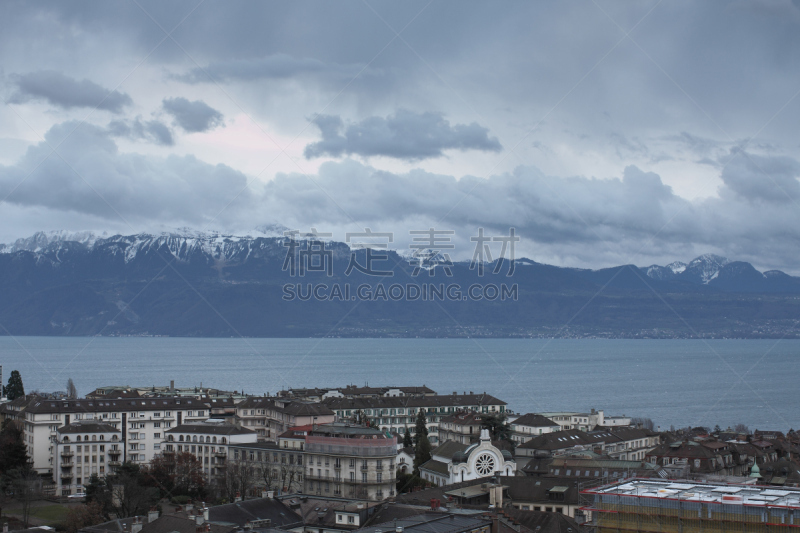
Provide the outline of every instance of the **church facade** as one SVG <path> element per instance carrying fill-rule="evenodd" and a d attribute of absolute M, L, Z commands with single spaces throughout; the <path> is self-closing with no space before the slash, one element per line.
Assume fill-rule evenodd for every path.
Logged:
<path fill-rule="evenodd" d="M 479 442 L 469 445 L 459 443 L 451 441 L 446 441 L 432 451 L 432 459 L 420 466 L 420 475 L 424 479 L 440 486 L 494 476 L 513 476 L 516 472 L 516 464 L 511 454 L 494 446 L 491 442 L 488 430 L 482 429 Z"/>

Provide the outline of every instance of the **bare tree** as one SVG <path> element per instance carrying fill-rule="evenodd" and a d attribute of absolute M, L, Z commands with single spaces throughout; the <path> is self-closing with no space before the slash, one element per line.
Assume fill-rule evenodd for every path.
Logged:
<path fill-rule="evenodd" d="M 22 470 L 14 471 L 12 475 L 11 487 L 14 494 L 14 498 L 20 505 L 23 523 L 26 528 L 29 526 L 29 522 L 31 506 L 34 501 L 42 497 L 42 480 L 30 467 Z"/>
<path fill-rule="evenodd" d="M 302 465 L 290 464 L 281 464 L 280 476 L 281 484 L 288 492 L 298 491 L 302 489 L 303 479 L 303 470 Z"/>
<path fill-rule="evenodd" d="M 653 421 L 649 418 L 643 417 L 636 417 L 631 419 L 631 424 L 635 426 L 640 426 L 653 432 L 655 426 Z"/>
<path fill-rule="evenodd" d="M 78 398 L 77 388 L 76 387 L 74 383 L 72 378 L 69 378 L 67 382 L 66 388 L 66 392 L 69 399 L 74 399 Z"/>
<path fill-rule="evenodd" d="M 261 473 L 265 486 L 267 490 L 274 490 L 279 484 L 281 478 L 279 470 L 276 465 L 267 464 L 261 464 Z"/>
<path fill-rule="evenodd" d="M 738 434 L 743 434 L 747 435 L 751 434 L 751 432 L 748 427 L 747 425 L 740 423 L 734 427 L 734 431 Z"/>
<path fill-rule="evenodd" d="M 255 468 L 253 464 L 247 461 L 239 460 L 234 461 L 229 461 L 224 468 L 223 473 L 221 477 L 222 489 L 226 497 L 229 501 L 233 501 L 238 493 L 243 498 L 254 487 L 256 479 Z"/>

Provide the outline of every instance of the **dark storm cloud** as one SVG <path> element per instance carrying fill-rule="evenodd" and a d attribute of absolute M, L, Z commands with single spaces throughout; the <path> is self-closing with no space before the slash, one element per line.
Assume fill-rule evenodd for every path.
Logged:
<path fill-rule="evenodd" d="M 476 150 L 498 152 L 503 148 L 497 139 L 488 135 L 488 129 L 476 123 L 451 125 L 441 114 L 428 112 L 422 113 L 401 110 L 387 117 L 370 117 L 356 123 L 345 125 L 339 116 L 318 115 L 313 121 L 319 128 L 322 134 L 322 141 L 310 144 L 305 147 L 304 154 L 307 159 L 326 155 L 337 157 L 344 155 L 383 156 L 409 160 L 419 160 L 443 156 L 444 150 Z"/>
<path fill-rule="evenodd" d="M 13 77 L 13 81 L 16 86 L 16 91 L 10 98 L 10 103 L 23 103 L 32 100 L 44 100 L 52 105 L 66 109 L 82 107 L 102 109 L 115 113 L 120 113 L 123 108 L 132 104 L 132 100 L 130 96 L 115 90 L 111 91 L 87 79 L 77 80 L 58 72 L 49 70 L 43 70 Z"/>
<path fill-rule="evenodd" d="M 163 107 L 166 112 L 174 117 L 176 124 L 188 132 L 203 132 L 215 128 L 223 123 L 223 115 L 219 112 L 200 100 L 192 101 L 182 97 L 177 97 L 173 98 L 168 98 L 163 100 Z"/>
<path fill-rule="evenodd" d="M 725 165 L 722 172 L 721 177 L 726 186 L 727 190 L 746 201 L 753 201 L 783 204 L 792 204 L 800 210 L 800 162 L 792 158 L 781 156 L 765 156 L 750 154 L 737 148 L 721 161 Z"/>
<path fill-rule="evenodd" d="M 209 83 L 215 81 L 251 81 L 263 79 L 285 79 L 308 75 L 343 77 L 353 77 L 362 70 L 364 66 L 352 65 L 328 64 L 316 59 L 306 58 L 297 58 L 284 54 L 275 54 L 267 57 L 219 62 L 214 62 L 203 68 L 194 68 L 185 75 L 177 76 L 177 78 L 188 83 Z"/>
<path fill-rule="evenodd" d="M 107 127 L 108 133 L 115 137 L 125 137 L 134 140 L 144 140 L 165 146 L 170 146 L 174 145 L 174 140 L 171 132 L 167 126 L 157 120 L 143 121 L 138 117 L 133 121 L 117 120 L 110 122 Z"/>

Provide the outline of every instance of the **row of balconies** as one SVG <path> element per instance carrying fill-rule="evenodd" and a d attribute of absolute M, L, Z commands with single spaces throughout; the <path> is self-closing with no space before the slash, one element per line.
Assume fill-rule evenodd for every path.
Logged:
<path fill-rule="evenodd" d="M 393 479 L 387 479 L 379 481 L 375 479 L 369 479 L 366 481 L 359 479 L 350 479 L 338 477 L 313 474 L 306 474 L 304 478 L 308 481 L 319 481 L 350 485 L 389 485 L 394 484 L 395 480 Z"/>

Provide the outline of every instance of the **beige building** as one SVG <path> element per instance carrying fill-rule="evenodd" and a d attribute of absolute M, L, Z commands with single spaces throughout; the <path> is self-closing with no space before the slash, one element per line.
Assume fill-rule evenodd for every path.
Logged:
<path fill-rule="evenodd" d="M 368 500 L 382 500 L 395 495 L 395 461 L 397 454 L 397 444 L 395 439 L 376 429 L 341 423 L 334 423 L 315 427 L 305 437 L 305 487 L 303 492 L 310 495 L 329 496 Z"/>
<path fill-rule="evenodd" d="M 53 476 L 56 483 L 56 494 L 62 496 L 83 492 L 84 485 L 88 483 L 91 476 L 96 475 L 102 478 L 111 473 L 121 464 L 123 445 L 120 438 L 122 432 L 109 424 L 96 422 L 91 419 L 72 423 L 58 428 L 52 443 L 54 448 Z"/>
<path fill-rule="evenodd" d="M 236 415 L 240 418 L 242 425 L 256 432 L 259 441 L 277 441 L 277 437 L 292 427 L 314 424 L 327 424 L 335 421 L 335 413 L 327 407 L 321 404 L 308 401 L 273 397 L 250 397 L 236 405 Z"/>

